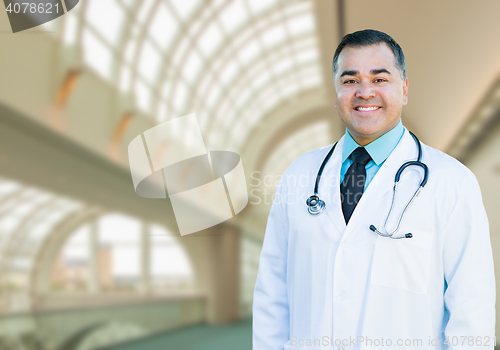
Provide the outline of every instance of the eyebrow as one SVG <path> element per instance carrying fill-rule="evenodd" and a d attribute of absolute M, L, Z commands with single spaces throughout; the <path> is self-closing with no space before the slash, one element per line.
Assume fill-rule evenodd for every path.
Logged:
<path fill-rule="evenodd" d="M 382 73 L 392 74 L 386 69 L 384 68 L 380 68 L 378 69 L 373 69 L 369 72 L 373 75 L 376 75 Z M 344 70 L 340 76 L 341 77 L 348 75 L 354 76 L 359 75 L 359 71 L 355 70 L 346 70 L 345 72 Z"/>
<path fill-rule="evenodd" d="M 392 74 L 388 71 L 388 70 L 384 68 L 379 68 L 381 69 L 375 69 L 371 70 L 371 74 L 376 75 L 382 73 Z"/>

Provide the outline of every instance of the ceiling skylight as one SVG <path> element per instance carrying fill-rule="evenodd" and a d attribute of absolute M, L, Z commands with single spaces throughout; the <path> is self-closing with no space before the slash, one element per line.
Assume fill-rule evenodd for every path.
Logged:
<path fill-rule="evenodd" d="M 85 18 L 81 23 L 74 19 L 69 20 L 65 27 L 65 41 L 69 43 L 80 40 L 74 25 L 84 25 L 81 43 L 75 42 L 84 48 L 84 62 L 121 91 L 133 93 L 136 107 L 143 114 L 163 121 L 192 112 L 199 113 L 202 132 L 208 135 L 213 131 L 219 134 L 211 140 L 224 140 L 229 138 L 220 132 L 244 129 L 246 135 L 254 124 L 274 107 L 306 90 L 319 87 L 323 85 L 315 29 L 313 2 L 265 0 L 212 1 L 190 0 L 175 1 L 171 0 L 106 0 L 107 15 L 97 14 L 97 7 L 102 5 L 100 0 L 89 0 L 85 8 Z M 301 73 L 307 67 L 315 66 L 319 69 L 309 71 L 307 76 Z M 243 118 L 243 113 L 251 114 L 251 119 Z M 239 141 L 244 142 L 244 135 L 240 135 Z"/>

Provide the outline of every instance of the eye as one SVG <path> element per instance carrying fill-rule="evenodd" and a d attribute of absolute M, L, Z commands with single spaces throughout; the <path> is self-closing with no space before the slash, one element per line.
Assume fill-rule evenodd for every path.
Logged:
<path fill-rule="evenodd" d="M 381 82 L 386 82 L 387 80 L 383 78 L 378 78 L 374 80 L 376 81 L 374 82 L 378 82 L 376 83 Z"/>
<path fill-rule="evenodd" d="M 353 79 L 347 79 L 349 80 L 345 80 L 344 83 L 345 84 L 353 84 L 357 82 Z"/>

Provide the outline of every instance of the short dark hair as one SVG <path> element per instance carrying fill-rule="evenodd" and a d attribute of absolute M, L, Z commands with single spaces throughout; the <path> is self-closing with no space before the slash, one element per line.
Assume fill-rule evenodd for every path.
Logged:
<path fill-rule="evenodd" d="M 399 70 L 403 79 L 406 79 L 406 64 L 404 55 L 402 50 L 398 43 L 393 38 L 387 34 L 376 30 L 366 29 L 345 35 L 336 50 L 333 59 L 333 75 L 335 75 L 338 69 L 338 58 L 344 47 L 360 47 L 383 43 L 386 43 L 394 53 L 396 66 Z"/>

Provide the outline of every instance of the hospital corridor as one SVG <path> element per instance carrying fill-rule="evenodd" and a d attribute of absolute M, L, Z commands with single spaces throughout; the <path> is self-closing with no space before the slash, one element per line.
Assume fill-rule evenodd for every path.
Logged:
<path fill-rule="evenodd" d="M 252 350 L 252 302 L 267 221 L 279 180 L 287 168 L 304 152 L 334 144 L 346 132 L 335 107 L 332 61 L 335 49 L 345 34 L 371 27 L 389 34 L 403 47 L 409 82 L 409 101 L 402 111 L 402 124 L 424 143 L 454 157 L 467 166 L 477 178 L 488 217 L 496 276 L 497 296 L 500 289 L 500 20 L 500 1 L 300 0 L 58 0 L 65 10 L 58 18 L 13 34 L 7 10 L 0 13 L 0 350 Z M 228 218 L 187 232 L 187 227 L 195 227 L 190 217 L 181 222 L 180 206 L 165 178 L 160 178 L 161 196 L 141 196 L 131 175 L 132 145 L 140 143 L 149 173 L 157 160 L 153 153 L 146 155 L 143 145 L 153 141 L 151 129 L 161 124 L 192 114 L 200 134 L 198 138 L 174 122 L 170 139 L 159 146 L 160 154 L 178 155 L 182 149 L 195 149 L 201 143 L 212 163 L 217 150 L 239 155 L 238 167 L 249 200 L 245 207 L 232 197 L 230 173 L 223 176 L 223 198 L 228 209 Z M 184 182 L 202 174 L 189 165 L 176 175 Z M 215 170 L 207 175 L 213 179 L 220 177 Z M 500 335 L 500 322 L 497 316 L 496 335 Z"/>

